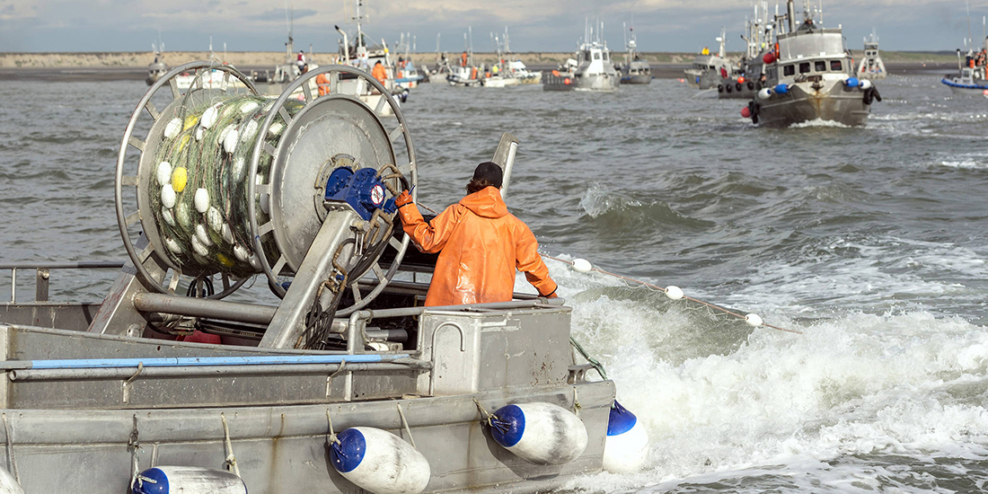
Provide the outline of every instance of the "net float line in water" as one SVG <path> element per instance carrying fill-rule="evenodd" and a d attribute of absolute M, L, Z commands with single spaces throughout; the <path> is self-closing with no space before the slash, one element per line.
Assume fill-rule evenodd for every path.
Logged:
<path fill-rule="evenodd" d="M 260 272 L 261 267 L 254 253 L 248 213 L 248 180 L 265 184 L 273 157 L 267 155 L 260 160 L 257 176 L 248 177 L 250 154 L 257 140 L 264 139 L 274 148 L 285 127 L 281 117 L 270 128 L 266 136 L 257 135 L 260 126 L 274 102 L 254 95 L 240 95 L 227 98 L 216 98 L 196 106 L 183 106 L 162 130 L 161 143 L 154 157 L 155 171 L 149 187 L 147 200 L 168 255 L 178 266 L 200 268 L 204 272 L 227 272 L 242 278 Z M 257 209 L 258 223 L 267 222 L 269 213 L 268 198 L 261 196 Z M 285 108 L 291 116 L 302 106 L 289 104 Z M 276 252 L 274 245 L 267 252 Z"/>
<path fill-rule="evenodd" d="M 684 295 L 683 291 L 679 287 L 671 286 L 665 288 L 646 282 L 611 272 L 595 267 L 588 261 L 584 259 L 577 259 L 570 261 L 542 253 L 542 257 L 568 264 L 577 272 L 582 273 L 593 271 L 636 284 L 664 293 L 668 297 L 673 300 L 685 299 L 743 320 L 752 327 L 762 326 L 781 331 L 797 334 L 804 334 L 800 331 L 784 328 L 765 323 L 758 314 L 741 314 L 719 306 Z"/>

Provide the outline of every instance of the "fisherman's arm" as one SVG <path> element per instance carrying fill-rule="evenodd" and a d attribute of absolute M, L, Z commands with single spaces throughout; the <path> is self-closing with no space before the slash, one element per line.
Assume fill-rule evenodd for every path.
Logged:
<path fill-rule="evenodd" d="M 430 222 L 426 222 L 407 191 L 403 191 L 396 201 L 404 232 L 410 236 L 418 249 L 425 253 L 437 253 L 445 246 L 458 216 L 455 206 L 451 206 L 438 215 Z"/>
<path fill-rule="evenodd" d="M 549 275 L 548 269 L 542 257 L 538 252 L 538 244 L 534 235 L 528 227 L 522 224 L 519 229 L 516 244 L 516 266 L 518 270 L 524 272 L 528 282 L 536 288 L 541 296 L 552 298 L 556 297 L 557 285 Z"/>

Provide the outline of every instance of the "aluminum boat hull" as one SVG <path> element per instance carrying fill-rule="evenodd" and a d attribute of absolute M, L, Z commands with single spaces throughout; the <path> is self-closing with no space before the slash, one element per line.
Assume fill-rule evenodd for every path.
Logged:
<path fill-rule="evenodd" d="M 774 95 L 767 100 L 759 101 L 759 125 L 767 127 L 783 127 L 817 120 L 833 122 L 849 126 L 864 126 L 870 113 L 871 105 L 864 102 L 862 91 L 855 89 L 846 92 L 839 81 L 826 81 L 821 89 L 814 89 L 811 83 L 806 82 L 793 84 L 786 95 Z"/>

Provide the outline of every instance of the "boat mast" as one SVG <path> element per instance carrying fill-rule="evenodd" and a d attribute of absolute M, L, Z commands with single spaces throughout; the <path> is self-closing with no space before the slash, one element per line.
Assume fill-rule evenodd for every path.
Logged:
<path fill-rule="evenodd" d="M 792 34 L 795 30 L 795 24 L 794 26 L 795 18 L 795 9 L 793 0 L 787 0 L 787 6 L 788 28 L 788 32 Z"/>

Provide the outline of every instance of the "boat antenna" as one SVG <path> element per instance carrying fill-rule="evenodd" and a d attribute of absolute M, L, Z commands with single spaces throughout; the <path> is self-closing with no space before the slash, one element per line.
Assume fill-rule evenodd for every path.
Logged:
<path fill-rule="evenodd" d="M 970 15 L 969 0 L 966 0 L 966 9 L 968 20 L 968 26 L 969 30 L 967 43 L 973 50 L 973 40 L 971 34 L 971 22 Z"/>

